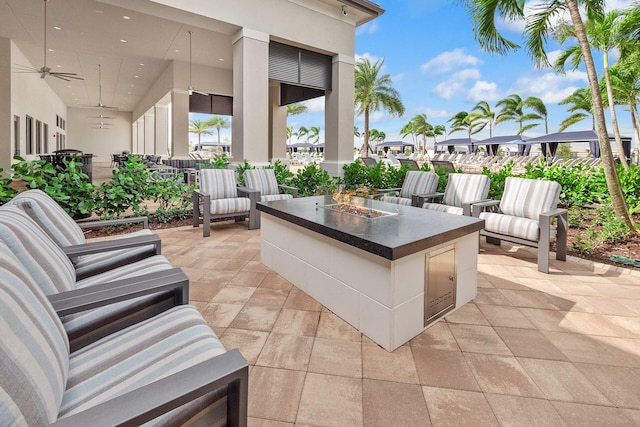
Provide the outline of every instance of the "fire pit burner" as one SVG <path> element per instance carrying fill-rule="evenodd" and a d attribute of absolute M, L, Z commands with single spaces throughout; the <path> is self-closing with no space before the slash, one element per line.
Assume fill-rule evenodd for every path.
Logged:
<path fill-rule="evenodd" d="M 362 217 L 367 218 L 375 218 L 387 216 L 395 214 L 393 213 L 364 207 L 350 203 L 337 203 L 325 205 L 320 207 L 337 211 L 348 214 Z"/>

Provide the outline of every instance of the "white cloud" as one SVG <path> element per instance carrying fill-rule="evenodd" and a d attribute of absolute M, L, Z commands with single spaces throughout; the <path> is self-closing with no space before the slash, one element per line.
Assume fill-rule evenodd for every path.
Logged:
<path fill-rule="evenodd" d="M 385 117 L 385 113 L 384 113 L 381 111 L 374 111 L 376 112 L 371 112 L 369 118 L 370 123 L 374 123 L 379 121 Z"/>
<path fill-rule="evenodd" d="M 466 54 L 463 49 L 457 48 L 453 50 L 441 53 L 421 66 L 421 70 L 424 72 L 432 71 L 436 73 L 444 73 L 456 68 L 469 65 L 476 66 L 481 64 L 481 60 L 473 55 Z"/>
<path fill-rule="evenodd" d="M 463 70 L 453 74 L 450 78 L 440 83 L 434 88 L 434 92 L 440 97 L 444 99 L 451 99 L 454 95 L 463 91 L 465 82 L 469 80 L 476 80 L 480 78 L 480 70 L 473 68 Z"/>
<path fill-rule="evenodd" d="M 587 80 L 587 76 L 585 72 L 579 71 L 571 71 L 563 75 L 548 72 L 541 75 L 531 76 L 526 76 L 519 78 L 510 90 L 510 93 L 517 93 L 524 98 L 530 96 L 535 96 L 540 98 L 547 104 L 555 104 L 568 96 L 580 87 L 584 87 Z M 576 86 L 575 83 L 581 83 Z"/>
<path fill-rule="evenodd" d="M 400 73 L 400 74 L 395 75 L 391 77 L 391 79 L 393 82 L 397 82 L 402 80 L 403 79 L 405 75 L 404 73 Z"/>
<path fill-rule="evenodd" d="M 356 54 L 355 57 L 356 62 L 360 60 L 361 59 L 368 59 L 371 64 L 373 64 L 382 58 L 370 54 L 368 52 L 361 55 Z"/>
<path fill-rule="evenodd" d="M 310 100 L 304 102 L 304 103 L 308 108 L 307 112 L 310 113 L 324 113 L 325 109 L 325 98 L 323 95 L 322 97 L 314 98 Z"/>
<path fill-rule="evenodd" d="M 356 29 L 356 36 L 359 36 L 367 34 L 372 34 L 376 33 L 379 29 L 379 27 L 378 22 L 374 20 L 367 23 L 361 26 Z"/>
<path fill-rule="evenodd" d="M 432 118 L 448 118 L 452 116 L 453 115 L 449 112 L 445 110 L 437 110 L 429 108 L 425 108 L 424 112 L 427 116 L 428 120 Z"/>
<path fill-rule="evenodd" d="M 503 97 L 498 90 L 497 86 L 494 82 L 481 81 L 477 81 L 474 85 L 469 91 L 466 100 L 470 102 L 476 103 L 482 100 L 489 102 L 496 101 Z"/>

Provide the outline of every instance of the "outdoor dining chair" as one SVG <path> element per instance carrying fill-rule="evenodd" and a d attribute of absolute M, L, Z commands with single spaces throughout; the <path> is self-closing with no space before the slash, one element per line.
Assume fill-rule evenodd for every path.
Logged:
<path fill-rule="evenodd" d="M 499 245 L 502 240 L 539 248 L 537 258 L 538 270 L 545 273 L 549 273 L 549 259 L 550 243 L 554 219 L 557 219 L 556 232 L 556 259 L 566 261 L 567 231 L 567 210 L 557 207 L 561 190 L 561 185 L 554 181 L 537 180 L 512 177 L 507 177 L 501 201 L 494 200 L 472 204 L 472 215 L 485 220 L 485 227 L 479 234 L 486 236 L 486 242 Z"/>
<path fill-rule="evenodd" d="M 400 204 L 410 206 L 418 206 L 419 201 L 418 197 L 419 195 L 435 193 L 439 181 L 439 177 L 436 173 L 430 172 L 409 170 L 406 174 L 401 188 L 381 189 L 376 189 L 377 192 L 381 194 L 380 200 L 384 202 Z"/>
<path fill-rule="evenodd" d="M 200 221 L 200 216 L 202 212 L 203 222 L 203 237 L 210 237 L 211 219 L 222 218 L 234 218 L 237 222 L 242 221 L 249 217 L 248 229 L 251 230 L 259 228 L 259 220 L 256 205 L 259 195 L 258 191 L 237 187 L 235 175 L 235 171 L 228 169 L 201 169 L 200 174 L 200 189 L 193 192 L 193 226 L 198 228 Z"/>

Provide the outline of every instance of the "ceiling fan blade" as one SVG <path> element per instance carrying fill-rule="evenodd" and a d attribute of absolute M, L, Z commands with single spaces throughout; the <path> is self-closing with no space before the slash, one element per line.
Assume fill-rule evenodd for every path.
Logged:
<path fill-rule="evenodd" d="M 53 76 L 59 77 L 63 77 L 78 80 L 83 80 L 85 79 L 79 76 L 75 73 L 54 72 L 52 72 L 48 73 Z"/>

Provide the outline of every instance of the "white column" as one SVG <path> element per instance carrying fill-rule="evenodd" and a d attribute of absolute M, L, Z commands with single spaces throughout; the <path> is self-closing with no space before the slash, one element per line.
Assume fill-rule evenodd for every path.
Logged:
<path fill-rule="evenodd" d="M 156 104 L 154 109 L 155 111 L 154 118 L 155 116 L 155 141 L 154 154 L 164 156 L 166 157 L 168 152 L 168 145 L 169 137 L 168 133 L 169 129 L 168 123 L 169 119 L 169 111 L 168 106 Z"/>
<path fill-rule="evenodd" d="M 233 138 L 232 144 L 233 164 L 242 163 L 245 159 L 254 165 L 267 163 L 269 159 L 269 86 L 268 75 L 269 47 L 269 34 L 244 28 L 233 35 L 233 97 L 234 97 L 232 130 Z"/>
<path fill-rule="evenodd" d="M 171 142 L 171 158 L 189 158 L 189 147 L 188 143 L 189 137 L 189 96 L 186 92 L 172 91 L 172 97 L 171 120 L 171 131 L 172 135 Z"/>
<path fill-rule="evenodd" d="M 0 120 L 0 167 L 6 171 L 10 169 L 13 152 L 14 136 L 12 131 L 14 118 L 12 114 L 11 103 L 11 68 L 13 65 L 11 62 L 11 42 L 9 38 L 0 38 L 0 67 L 3 71 L 0 74 L 0 91 L 3 95 L 0 98 L 0 116 L 3 120 Z M 24 116 L 19 123 L 23 129 L 24 123 Z M 50 126 L 50 134 L 54 128 Z M 56 142 L 50 142 L 51 145 Z"/>
<path fill-rule="evenodd" d="M 145 114 L 145 134 L 144 145 L 142 148 L 142 154 L 154 154 L 155 146 L 155 117 L 152 109 Z"/>
<path fill-rule="evenodd" d="M 137 134 L 138 132 L 137 140 L 137 144 L 132 147 L 132 153 L 142 153 L 144 150 L 145 128 L 145 117 L 143 114 L 137 121 L 138 125 L 137 126 Z"/>
<path fill-rule="evenodd" d="M 353 162 L 354 116 L 354 78 L 355 62 L 354 58 L 342 55 L 337 55 L 333 57 L 332 72 L 332 90 L 327 92 L 325 99 L 325 159 L 322 164 L 323 168 L 333 176 L 343 176 L 343 166 Z"/>
<path fill-rule="evenodd" d="M 286 106 L 280 106 L 280 83 L 272 82 L 269 87 L 269 97 L 270 101 L 269 114 L 270 125 L 269 140 L 269 160 L 273 163 L 278 160 L 286 162 L 286 142 L 287 135 L 286 131 L 287 121 L 287 110 Z"/>

